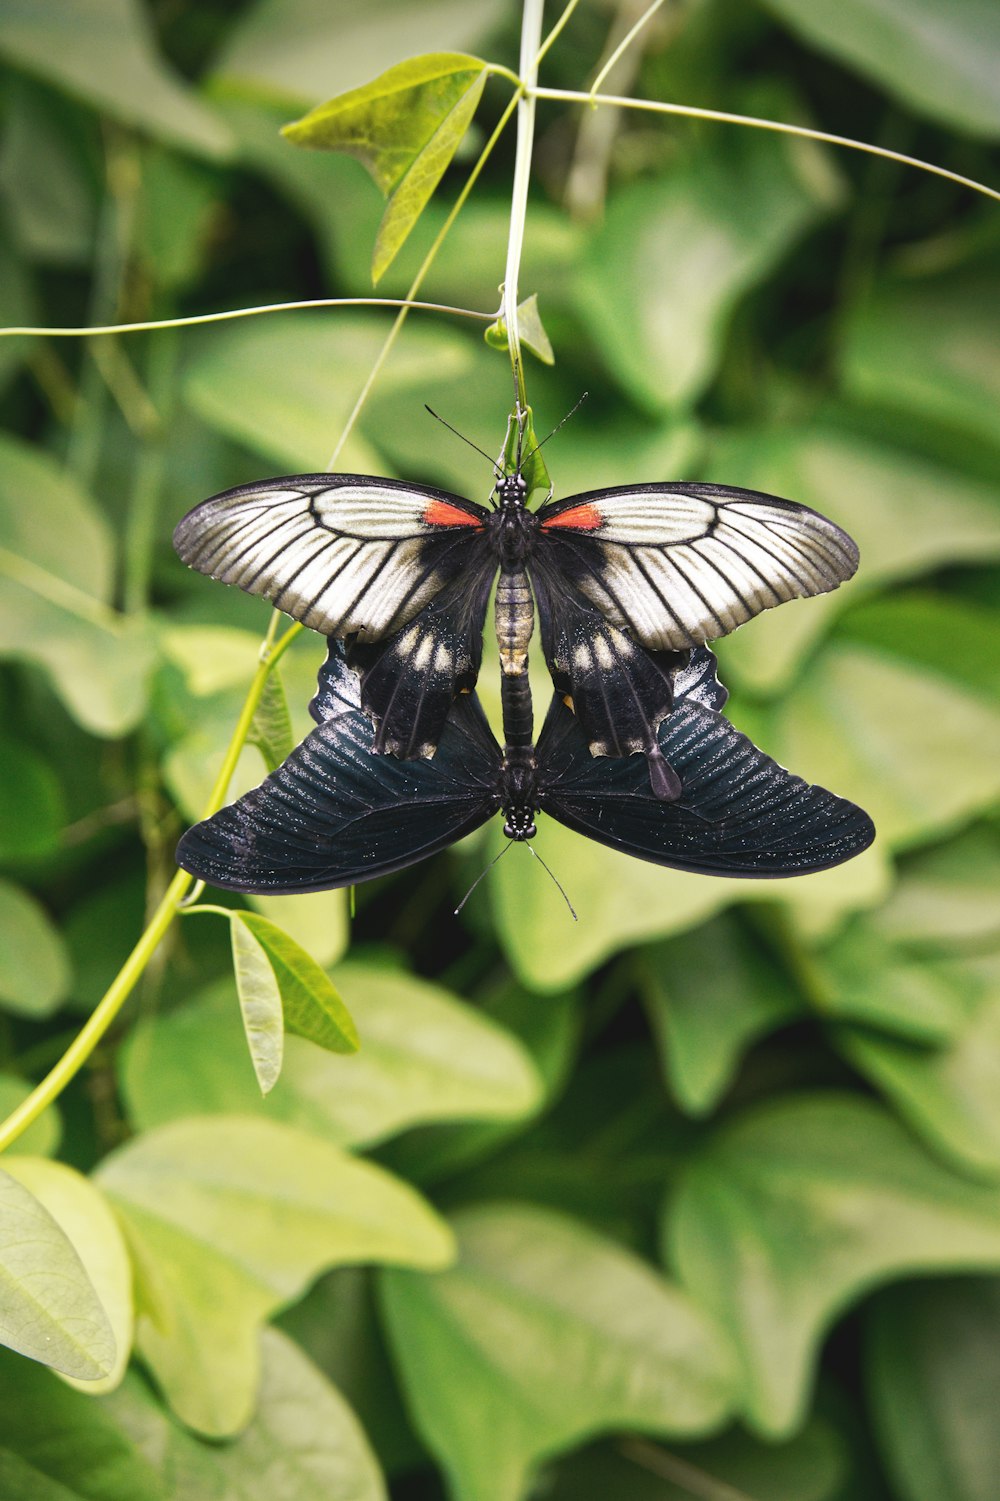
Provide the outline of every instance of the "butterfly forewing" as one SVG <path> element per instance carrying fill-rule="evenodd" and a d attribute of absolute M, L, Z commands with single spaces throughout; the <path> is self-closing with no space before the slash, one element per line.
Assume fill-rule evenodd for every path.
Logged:
<path fill-rule="evenodd" d="M 294 476 L 259 482 L 220 493 L 195 507 L 176 528 L 173 544 L 183 561 L 200 572 L 264 598 L 295 619 L 324 634 L 378 641 L 406 623 L 469 564 L 468 541 L 482 534 L 488 512 L 473 503 L 443 491 L 369 476 L 320 474 Z"/>
<path fill-rule="evenodd" d="M 859 554 L 852 540 L 829 520 L 805 506 L 761 493 L 704 484 L 626 486 L 582 495 L 543 507 L 539 513 L 539 554 L 577 586 L 613 624 L 629 628 L 644 645 L 654 649 L 680 650 L 728 633 L 757 614 L 787 600 L 829 592 L 855 573 Z"/>

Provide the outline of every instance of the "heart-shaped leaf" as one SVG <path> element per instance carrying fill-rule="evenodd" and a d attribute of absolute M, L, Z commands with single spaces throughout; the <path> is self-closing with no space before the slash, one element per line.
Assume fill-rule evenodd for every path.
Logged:
<path fill-rule="evenodd" d="M 382 1274 L 383 1305 L 391 1342 L 415 1424 L 447 1471 L 457 1501 L 519 1501 L 536 1460 L 597 1431 L 626 1428 L 674 1434 L 705 1432 L 721 1422 L 731 1401 L 727 1359 L 713 1328 L 689 1300 L 639 1259 L 580 1224 L 537 1207 L 496 1205 L 463 1212 L 454 1222 L 461 1252 L 458 1266 L 443 1275 Z"/>
<path fill-rule="evenodd" d="M 323 1268 L 375 1259 L 431 1267 L 446 1265 L 453 1251 L 450 1232 L 417 1193 L 382 1170 L 292 1127 L 249 1118 L 216 1116 L 181 1120 L 141 1136 L 102 1160 L 96 1178 L 118 1210 L 135 1263 L 140 1294 L 136 1344 L 180 1418 L 201 1433 L 222 1437 L 241 1430 L 252 1412 L 259 1375 L 256 1334 L 274 1309 L 300 1295 Z"/>
<path fill-rule="evenodd" d="M 876 1434 L 895 1494 L 903 1501 L 994 1501 L 1000 1464 L 1000 1434 L 994 1419 L 1000 1397 L 1000 1278 L 972 1278 L 896 1287 L 880 1295 L 873 1304 L 867 1326 L 867 1382 Z"/>
<path fill-rule="evenodd" d="M 94 1395 L 113 1390 L 121 1383 L 131 1351 L 133 1328 L 133 1299 L 130 1261 L 118 1223 L 102 1194 L 81 1174 L 59 1162 L 16 1155 L 6 1159 L 6 1171 L 37 1198 L 69 1239 L 98 1297 L 110 1325 L 116 1349 L 115 1362 L 107 1374 L 98 1379 L 86 1378 L 79 1381 L 82 1390 Z"/>
<path fill-rule="evenodd" d="M 1000 1197 L 995 1188 L 960 1179 L 924 1152 L 886 1111 L 868 1099 L 830 1093 L 783 1098 L 751 1111 L 727 1126 L 687 1170 L 664 1219 L 668 1258 L 700 1306 L 713 1314 L 728 1333 L 741 1365 L 742 1409 L 755 1430 L 774 1437 L 793 1432 L 802 1420 L 820 1342 L 833 1317 L 878 1283 L 922 1272 L 1000 1265 Z"/>
<path fill-rule="evenodd" d="M 393 67 L 364 86 L 339 95 L 283 129 L 283 134 L 296 145 L 348 153 L 362 162 L 389 201 L 376 240 L 371 275 L 376 284 L 408 236 L 450 162 L 471 121 L 489 72 L 482 60 L 460 53 L 434 53 L 412 58 Z"/>
<path fill-rule="evenodd" d="M 12 1173 L 0 1171 L 0 1343 L 68 1375 L 91 1381 L 106 1377 L 116 1364 L 115 1334 L 81 1259 L 64 1230 L 36 1196 L 13 1175 L 22 1159 L 11 1159 Z"/>
<path fill-rule="evenodd" d="M 417 1124 L 433 1121 L 518 1118 L 528 1113 L 540 1099 L 540 1081 L 527 1053 L 509 1033 L 438 986 L 360 963 L 337 968 L 337 983 L 349 993 L 360 1021 L 362 1048 L 354 1057 L 341 1058 L 292 1037 L 286 1039 L 284 1067 L 280 1085 L 263 1106 L 242 1056 L 244 1050 L 229 984 L 211 987 L 188 1006 L 163 1014 L 139 1026 L 123 1051 L 121 1080 L 132 1120 L 145 1129 L 196 1111 L 261 1111 L 341 1144 L 373 1144 Z"/>

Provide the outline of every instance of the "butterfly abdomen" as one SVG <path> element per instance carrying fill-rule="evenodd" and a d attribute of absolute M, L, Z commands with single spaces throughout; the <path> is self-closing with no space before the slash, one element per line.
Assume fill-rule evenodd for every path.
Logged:
<path fill-rule="evenodd" d="M 512 675 L 524 673 L 527 669 L 527 655 L 534 624 L 534 602 L 526 572 L 521 568 L 511 570 L 504 568 L 500 572 L 495 601 L 496 632 L 503 674 Z"/>

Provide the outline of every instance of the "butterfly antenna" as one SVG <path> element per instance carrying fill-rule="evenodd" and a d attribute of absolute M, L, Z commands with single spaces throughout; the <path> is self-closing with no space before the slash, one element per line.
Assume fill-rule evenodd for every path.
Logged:
<path fill-rule="evenodd" d="M 505 847 L 498 852 L 476 879 L 454 911 L 455 916 L 459 915 L 471 896 L 478 886 L 490 872 L 496 864 L 512 847 L 512 842 L 508 841 Z"/>
<path fill-rule="evenodd" d="M 473 441 L 467 437 L 425 403 L 425 408 L 431 416 L 437 420 L 462 441 L 472 448 L 478 453 L 485 458 L 497 474 L 501 473 L 495 461 Z"/>
<path fill-rule="evenodd" d="M 564 888 L 544 860 L 534 849 L 530 843 L 525 842 L 525 846 L 530 854 L 534 857 L 546 872 L 554 883 L 565 901 L 574 922 L 578 921 L 578 916 L 572 905 Z"/>
<path fill-rule="evenodd" d="M 525 456 L 524 462 L 526 462 L 546 444 L 572 417 L 587 398 L 589 393 L 585 390 L 574 406 L 566 415 L 534 449 Z"/>

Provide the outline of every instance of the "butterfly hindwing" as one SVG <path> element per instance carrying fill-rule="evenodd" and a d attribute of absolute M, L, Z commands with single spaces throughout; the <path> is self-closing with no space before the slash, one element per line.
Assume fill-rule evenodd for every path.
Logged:
<path fill-rule="evenodd" d="M 173 544 L 183 561 L 200 572 L 264 598 L 295 619 L 324 634 L 376 642 L 400 628 L 468 565 L 470 540 L 481 538 L 488 512 L 471 502 L 443 491 L 370 476 L 315 474 L 267 480 L 225 491 L 197 505 L 176 527 Z"/>
<path fill-rule="evenodd" d="M 652 652 L 637 644 L 627 632 L 609 622 L 581 594 L 545 568 L 543 557 L 534 571 L 534 589 L 545 656 L 557 691 L 569 699 L 594 756 L 623 757 L 642 751 L 648 759 L 651 785 L 659 798 L 673 799 L 680 794 L 680 782 L 661 754 L 656 736 L 659 725 L 671 710 L 674 697 L 673 676 L 685 663 L 689 653 Z"/>
<path fill-rule="evenodd" d="M 361 668 L 361 705 L 376 723 L 372 749 L 401 758 L 433 756 L 455 697 L 474 688 L 481 664 L 484 623 L 492 581 L 492 560 L 480 550 L 479 560 L 471 559 L 469 569 L 384 643 L 370 646 L 348 644 L 348 659 Z"/>
<path fill-rule="evenodd" d="M 185 833 L 177 849 L 178 864 L 215 887 L 255 893 L 286 893 L 330 889 L 399 870 L 442 849 L 485 822 L 499 807 L 497 784 L 501 754 L 474 694 L 456 703 L 433 761 L 400 761 L 371 751 L 371 722 L 361 708 L 358 675 L 345 663 L 342 648 L 334 645 L 320 673 L 319 690 L 310 707 L 319 725 L 260 786 Z"/>
<path fill-rule="evenodd" d="M 697 873 L 761 878 L 803 874 L 836 865 L 865 849 L 875 836 L 871 820 L 859 807 L 784 770 L 716 712 L 699 700 L 709 681 L 703 658 L 696 667 L 692 690 L 684 692 L 681 679 L 673 711 L 659 729 L 660 752 L 681 777 L 682 793 L 676 802 L 659 801 L 651 791 L 642 759 L 593 759 L 573 717 L 558 698 L 554 698 L 538 741 L 541 809 L 574 830 L 622 852 L 660 864 Z"/>
<path fill-rule="evenodd" d="M 538 513 L 538 550 L 615 625 L 629 629 L 642 644 L 656 650 L 682 650 L 730 632 L 760 612 L 788 600 L 828 592 L 852 576 L 858 564 L 858 548 L 840 528 L 810 508 L 762 493 L 715 485 L 686 483 L 673 485 L 639 485 L 586 493 L 544 506 Z"/>

